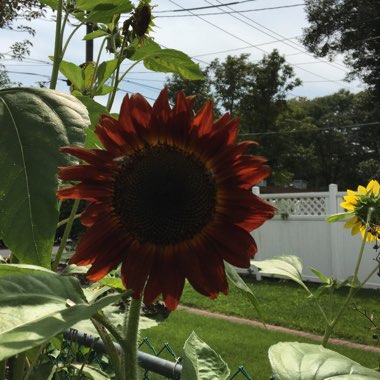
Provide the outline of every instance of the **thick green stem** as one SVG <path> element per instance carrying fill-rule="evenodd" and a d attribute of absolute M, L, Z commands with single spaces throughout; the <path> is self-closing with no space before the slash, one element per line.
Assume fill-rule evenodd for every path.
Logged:
<path fill-rule="evenodd" d="M 0 380 L 5 380 L 6 368 L 6 360 L 2 360 L 4 361 L 0 361 Z"/>
<path fill-rule="evenodd" d="M 370 210 L 368 214 L 366 226 L 366 230 L 363 237 L 355 269 L 352 279 L 350 289 L 345 301 L 340 308 L 337 313 L 334 319 L 326 326 L 325 331 L 323 338 L 322 344 L 325 348 L 331 335 L 333 330 L 340 319 L 344 311 L 348 305 L 354 295 L 365 283 L 369 278 L 368 276 L 366 280 L 358 285 L 358 274 L 363 255 L 366 242 L 368 234 L 368 230 L 369 222 L 371 218 L 372 211 Z"/>
<path fill-rule="evenodd" d="M 107 329 L 115 339 L 122 347 L 125 343 L 123 337 L 118 330 L 103 314 L 99 313 L 94 315 L 93 315 L 91 319 L 94 320 L 99 323 Z"/>
<path fill-rule="evenodd" d="M 84 23 L 80 23 L 80 24 L 76 26 L 72 32 L 70 34 L 66 41 L 64 46 L 62 50 L 61 57 L 62 60 L 64 56 L 68 46 L 72 38 L 76 32 L 80 27 L 84 25 Z"/>
<path fill-rule="evenodd" d="M 116 349 L 110 336 L 103 325 L 96 319 L 94 317 L 91 319 L 105 346 L 107 352 L 110 358 L 112 365 L 114 369 L 117 380 L 123 380 L 123 374 L 121 364 L 120 357 Z"/>
<path fill-rule="evenodd" d="M 52 270 L 55 271 L 57 270 L 61 257 L 66 246 L 67 241 L 73 224 L 80 201 L 79 199 L 75 199 L 73 205 L 69 218 L 68 222 L 67 222 L 61 242 L 59 247 L 53 264 L 52 265 Z"/>
<path fill-rule="evenodd" d="M 141 299 L 137 300 L 132 298 L 130 304 L 129 309 L 128 318 L 124 327 L 124 346 L 122 362 L 122 366 L 123 370 L 124 380 L 138 380 L 137 350 L 138 330 L 140 314 L 141 306 Z"/>
<path fill-rule="evenodd" d="M 59 70 L 59 66 L 62 58 L 62 43 L 61 28 L 62 16 L 63 4 L 63 0 L 58 0 L 57 9 L 56 26 L 55 35 L 54 58 L 53 62 L 53 66 L 50 84 L 50 89 L 55 89 L 57 84 Z"/>
<path fill-rule="evenodd" d="M 99 49 L 96 62 L 95 65 L 94 73 L 91 81 L 90 90 L 91 98 L 95 97 L 94 96 L 94 90 L 95 81 L 96 79 L 99 66 L 99 64 L 102 52 L 104 48 L 104 46 L 106 42 L 106 38 L 104 38 Z"/>
<path fill-rule="evenodd" d="M 66 224 L 67 224 L 70 219 L 71 218 L 67 218 L 65 219 L 64 219 L 57 223 L 57 228 L 58 228 Z M 80 218 L 82 214 L 83 213 L 78 213 L 80 214 L 76 214 L 74 217 L 74 220 Z"/>
<path fill-rule="evenodd" d="M 25 365 L 26 361 L 26 353 L 21 353 L 17 355 L 14 364 L 14 370 L 12 379 L 15 380 L 23 380 L 24 376 Z"/>

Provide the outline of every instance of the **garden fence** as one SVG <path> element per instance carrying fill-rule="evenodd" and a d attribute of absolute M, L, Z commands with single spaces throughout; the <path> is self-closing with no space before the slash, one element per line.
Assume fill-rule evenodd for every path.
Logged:
<path fill-rule="evenodd" d="M 165 343 L 158 351 L 148 338 L 142 338 L 137 356 L 140 367 L 144 370 L 143 377 L 144 380 L 169 379 L 180 380 L 182 371 L 181 358 L 177 356 L 173 349 L 169 343 Z M 57 357 L 53 359 L 57 364 L 65 357 L 63 361 L 67 363 L 74 359 L 78 359 L 78 347 L 88 347 L 91 349 L 90 353 L 82 357 L 82 361 L 88 364 L 95 363 L 101 370 L 104 364 L 101 359 L 102 355 L 106 354 L 106 350 L 102 341 L 91 336 L 73 329 L 69 329 L 64 331 L 64 347 L 61 351 L 61 357 Z M 254 380 L 243 366 L 239 366 L 236 370 L 231 372 L 229 380 Z M 116 343 L 114 343 L 116 349 L 120 351 L 121 347 Z M 169 360 L 163 358 L 162 355 L 169 356 Z M 73 344 L 77 346 L 74 349 L 72 346 Z M 82 380 L 86 379 L 83 375 Z M 143 352 L 142 349 L 149 352 Z M 67 378 L 70 379 L 69 373 Z"/>
<path fill-rule="evenodd" d="M 260 194 L 260 187 L 254 187 L 252 192 L 274 205 L 277 209 L 276 216 L 252 233 L 258 246 L 258 250 L 255 259 L 262 260 L 282 255 L 295 255 L 301 258 L 304 265 L 303 279 L 313 281 L 319 281 L 318 277 L 307 268 L 311 267 L 317 269 L 328 277 L 333 276 L 339 280 L 343 280 L 352 275 L 361 243 L 361 234 L 351 236 L 350 230 L 343 227 L 346 220 L 330 223 L 326 222 L 325 218 L 329 215 L 344 211 L 340 206 L 346 192 L 339 192 L 336 184 L 330 184 L 328 192 L 311 192 L 275 194 Z M 374 248 L 374 243 L 367 243 L 359 274 L 359 279 L 364 279 L 376 265 L 375 260 L 378 253 Z M 375 273 L 368 282 L 366 287 L 380 288 L 380 279 Z"/>

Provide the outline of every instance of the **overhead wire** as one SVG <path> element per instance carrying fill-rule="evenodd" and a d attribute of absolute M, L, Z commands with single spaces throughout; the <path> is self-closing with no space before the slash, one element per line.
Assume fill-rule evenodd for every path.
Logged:
<path fill-rule="evenodd" d="M 327 127 L 314 129 L 305 131 L 304 129 L 297 130 L 283 131 L 274 131 L 258 132 L 239 134 L 239 136 L 254 136 L 283 134 L 304 133 L 313 133 L 338 129 L 350 129 L 359 128 L 367 126 L 380 126 L 380 121 L 376 121 L 378 122 L 361 123 L 345 125 L 341 126 Z"/>
<path fill-rule="evenodd" d="M 254 2 L 259 0 L 243 0 L 241 1 L 237 1 L 220 5 L 213 5 L 201 7 L 187 8 L 169 10 L 155 11 L 155 14 L 177 12 L 183 12 L 188 11 L 199 10 L 215 8 L 219 8 L 222 6 L 237 5 L 249 2 Z"/>
<path fill-rule="evenodd" d="M 331 66 L 341 70 L 345 72 L 347 71 L 346 67 L 338 63 L 334 64 L 328 61 L 322 60 L 321 58 L 315 57 L 310 53 L 305 50 L 302 45 L 296 42 L 291 41 L 290 42 L 280 41 L 284 44 L 291 47 L 296 50 L 297 50 L 318 60 L 325 62 Z M 249 21 L 275 35 L 281 38 L 284 38 L 284 36 L 269 28 L 261 24 L 249 17 L 243 14 L 243 10 L 237 13 L 239 13 L 241 17 Z M 273 38 L 277 38 L 272 35 L 270 35 L 251 24 L 250 24 L 245 21 L 240 19 L 234 15 L 230 15 L 230 16 L 259 31 Z M 204 0 L 207 4 L 212 4 L 209 0 Z M 236 10 L 228 6 L 226 7 L 231 10 Z M 222 4 L 220 0 L 215 0 L 220 4 Z M 225 12 L 224 10 L 221 11 Z"/>
<path fill-rule="evenodd" d="M 206 16 L 210 16 L 228 14 L 240 13 L 242 11 L 233 10 L 235 11 L 223 12 L 201 13 L 200 14 L 170 15 L 156 16 L 156 18 L 171 18 L 190 17 L 196 17 L 197 15 Z M 291 8 L 303 6 L 306 4 L 304 3 L 300 3 L 296 4 L 289 5 L 270 7 L 261 8 L 249 9 L 243 11 L 246 13 L 264 11 L 271 10 L 275 10 L 287 8 Z M 226 6 L 228 5 L 223 5 Z"/>
<path fill-rule="evenodd" d="M 216 28 L 233 37 L 234 38 L 239 40 L 253 47 L 254 45 L 238 36 L 213 23 L 208 20 L 205 19 L 201 16 L 197 15 L 197 17 Z M 339 83 L 335 80 L 332 80 L 323 76 L 306 69 L 297 66 L 297 64 L 293 64 L 291 65 L 299 68 L 297 69 L 299 69 L 313 75 L 330 82 L 333 83 Z M 185 9 L 183 7 L 172 0 L 169 0 L 170 2 L 183 9 Z M 255 46 L 258 50 L 262 51 L 264 54 L 268 54 L 268 52 L 261 48 Z M 353 88 L 350 86 L 344 85 L 344 87 L 345 87 L 352 90 Z M 236 18 L 236 16 L 232 15 L 229 16 Z M 207 0 L 203 0 L 205 1 L 209 3 Z M 192 10 L 188 12 L 192 13 Z"/>

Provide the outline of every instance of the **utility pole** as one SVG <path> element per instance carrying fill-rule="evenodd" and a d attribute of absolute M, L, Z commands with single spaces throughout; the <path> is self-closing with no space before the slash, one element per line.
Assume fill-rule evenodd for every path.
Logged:
<path fill-rule="evenodd" d="M 85 61 L 87 62 L 91 62 L 95 59 L 93 59 L 94 53 L 94 46 L 93 39 L 89 39 L 91 40 L 86 40 L 86 54 Z M 92 33 L 93 31 L 93 27 L 92 23 L 86 23 L 86 34 Z"/>

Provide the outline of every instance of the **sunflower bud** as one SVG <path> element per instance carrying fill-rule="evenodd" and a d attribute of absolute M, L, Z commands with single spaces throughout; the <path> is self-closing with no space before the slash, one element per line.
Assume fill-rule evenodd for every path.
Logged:
<path fill-rule="evenodd" d="M 151 6 L 149 4 L 141 3 L 140 4 L 136 9 L 134 13 L 132 24 L 133 31 L 135 35 L 139 38 L 142 38 L 148 31 L 150 24 L 152 20 Z"/>

